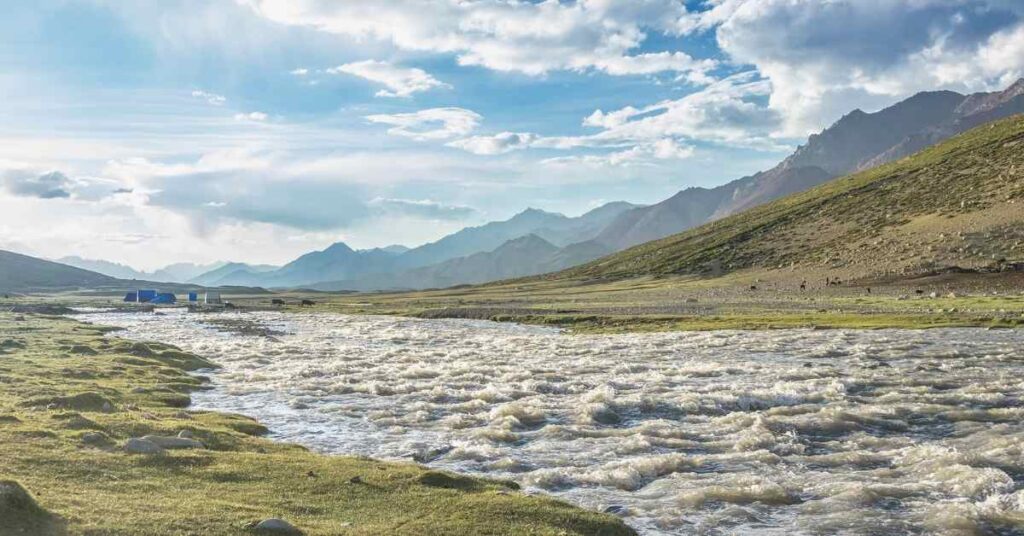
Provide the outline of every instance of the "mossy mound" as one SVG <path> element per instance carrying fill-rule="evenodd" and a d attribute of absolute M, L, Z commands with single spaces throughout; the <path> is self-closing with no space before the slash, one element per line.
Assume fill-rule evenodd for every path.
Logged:
<path fill-rule="evenodd" d="M 73 395 L 30 399 L 22 404 L 26 406 L 48 406 L 52 405 L 58 408 L 76 411 L 96 412 L 109 411 L 113 408 L 113 404 L 110 400 L 96 392 L 86 392 Z"/>
<path fill-rule="evenodd" d="M 0 480 L 0 533 L 7 534 L 29 534 L 43 536 L 67 533 L 62 527 L 59 520 L 40 506 L 28 491 L 19 482 L 12 480 Z"/>

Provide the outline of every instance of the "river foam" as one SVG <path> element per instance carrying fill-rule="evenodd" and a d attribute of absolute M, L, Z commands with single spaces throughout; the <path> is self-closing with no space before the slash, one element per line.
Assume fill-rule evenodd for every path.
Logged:
<path fill-rule="evenodd" d="M 614 511 L 644 534 L 1021 534 L 1024 528 L 1024 332 L 943 329 L 939 330 L 711 332 L 593 336 L 571 336 L 544 328 L 485 322 L 262 312 L 215 315 L 257 324 L 273 337 L 238 333 L 208 322 L 213 316 L 171 312 L 165 315 L 92 312 L 85 320 L 127 328 L 114 336 L 174 344 L 214 360 L 224 368 L 211 375 L 215 389 L 193 394 L 196 407 L 239 412 L 256 417 L 273 431 L 273 438 L 300 443 L 324 452 L 415 460 L 440 468 L 515 480 L 530 490 L 557 495 L 586 507 Z"/>

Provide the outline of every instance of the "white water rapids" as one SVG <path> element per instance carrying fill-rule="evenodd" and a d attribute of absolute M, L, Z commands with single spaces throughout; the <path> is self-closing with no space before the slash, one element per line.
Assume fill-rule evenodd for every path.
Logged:
<path fill-rule="evenodd" d="M 210 358 L 224 368 L 210 375 L 215 389 L 193 393 L 195 407 L 240 412 L 260 419 L 278 440 L 297 442 L 323 452 L 421 460 L 434 467 L 515 480 L 527 488 L 559 496 L 588 508 L 614 511 L 643 534 L 1023 534 L 1024 526 L 1024 331 L 957 329 L 914 331 L 738 331 L 592 336 L 571 336 L 549 329 L 486 322 L 263 312 L 203 315 L 172 311 L 165 315 L 110 313 L 85 314 L 86 321 L 127 328 L 114 336 L 169 343 Z M 224 317 L 250 321 L 285 333 L 274 337 L 221 332 L 204 321 Z"/>

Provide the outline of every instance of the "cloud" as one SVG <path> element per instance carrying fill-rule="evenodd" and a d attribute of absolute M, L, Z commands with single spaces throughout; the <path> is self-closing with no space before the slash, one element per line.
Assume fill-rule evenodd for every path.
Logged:
<path fill-rule="evenodd" d="M 59 171 L 53 171 L 41 174 L 37 174 L 21 170 L 10 170 L 3 176 L 3 184 L 6 190 L 13 195 L 24 197 L 33 197 L 43 199 L 62 199 L 71 197 L 70 189 L 72 182 L 66 175 Z"/>
<path fill-rule="evenodd" d="M 309 69 L 307 68 L 297 68 L 293 70 L 289 73 L 295 76 L 305 76 L 309 74 Z"/>
<path fill-rule="evenodd" d="M 529 148 L 566 150 L 580 148 L 617 148 L 625 150 L 602 156 L 590 155 L 548 159 L 547 164 L 574 161 L 603 162 L 615 165 L 641 160 L 683 158 L 692 155 L 692 147 L 677 140 L 689 140 L 714 143 L 726 146 L 770 150 L 784 148 L 770 137 L 780 124 L 779 115 L 761 102 L 770 92 L 770 85 L 753 71 L 747 71 L 723 79 L 678 99 L 667 100 L 639 108 L 631 106 L 607 112 L 598 109 L 583 120 L 582 125 L 602 129 L 595 134 L 576 136 L 542 136 L 531 133 L 504 132 L 494 135 L 482 135 L 452 141 L 446 145 L 481 155 L 496 155 Z"/>
<path fill-rule="evenodd" d="M 530 133 L 503 132 L 492 136 L 477 136 L 453 141 L 446 144 L 451 147 L 458 148 L 477 155 L 494 155 L 503 154 L 511 151 L 529 147 L 541 137 Z"/>
<path fill-rule="evenodd" d="M 919 91 L 943 88 L 964 91 L 989 90 L 1005 86 L 1024 74 L 1024 3 L 1014 0 L 920 0 L 899 2 L 883 0 L 845 1 L 779 0 L 716 0 L 709 11 L 689 15 L 687 31 L 715 30 L 718 45 L 733 63 L 751 65 L 769 81 L 772 88 L 769 106 L 783 118 L 780 134 L 799 137 L 824 127 L 856 106 L 873 110 Z"/>
<path fill-rule="evenodd" d="M 369 202 L 369 206 L 380 209 L 386 213 L 395 213 L 406 216 L 410 216 L 418 218 L 440 220 L 460 220 L 476 214 L 476 210 L 468 206 L 446 204 L 427 199 L 422 200 L 378 197 Z"/>
<path fill-rule="evenodd" d="M 103 175 L 129 183 L 135 188 L 136 206 L 157 207 L 185 216 L 196 233 L 206 236 L 227 225 L 259 223 L 317 232 L 351 228 L 386 214 L 414 218 L 448 221 L 471 214 L 473 209 L 429 200 L 460 191 L 487 174 L 486 168 L 460 159 L 423 152 L 350 153 L 310 158 L 289 153 L 255 149 L 210 152 L 190 162 L 175 159 L 165 162 L 134 158 L 110 162 L 103 171 Z M 392 195 L 391 191 L 422 192 L 420 199 Z"/>
<path fill-rule="evenodd" d="M 582 164 L 599 167 L 606 166 L 650 165 L 656 160 L 680 160 L 692 157 L 695 152 L 694 147 L 681 143 L 677 140 L 670 138 L 664 138 L 653 142 L 637 145 L 625 150 L 612 152 L 604 155 L 578 155 L 545 159 L 541 163 L 545 165 L 563 165 Z"/>
<path fill-rule="evenodd" d="M 454 107 L 432 108 L 410 113 L 369 115 L 365 118 L 373 123 L 393 125 L 387 132 L 392 135 L 412 138 L 419 141 L 448 139 L 468 135 L 478 126 L 482 118 L 479 114 L 466 109 Z"/>
<path fill-rule="evenodd" d="M 441 82 L 425 71 L 418 68 L 407 68 L 393 65 L 388 62 L 373 60 L 366 60 L 350 63 L 327 69 L 328 74 L 350 74 L 385 86 L 389 90 L 380 90 L 375 95 L 379 97 L 408 97 L 415 93 L 426 91 L 436 88 L 451 88 L 448 84 Z"/>
<path fill-rule="evenodd" d="M 595 135 L 579 138 L 579 145 L 629 142 L 650 142 L 667 138 L 682 138 L 738 147 L 776 149 L 776 143 L 770 138 L 780 123 L 779 114 L 769 108 L 761 101 L 771 93 L 771 87 L 767 80 L 760 79 L 755 71 L 747 71 L 726 78 L 680 98 L 667 100 L 639 108 L 631 106 L 609 112 L 597 110 L 583 121 L 584 125 L 604 129 Z"/>
<path fill-rule="evenodd" d="M 360 40 L 384 41 L 404 50 L 454 54 L 459 64 L 485 67 L 494 70 L 539 75 L 555 70 L 597 70 L 613 75 L 648 74 L 667 71 L 690 75 L 693 80 L 703 80 L 716 65 L 714 60 L 697 60 L 680 51 L 651 52 L 633 55 L 651 33 L 672 36 L 688 25 L 690 15 L 682 1 L 674 0 L 637 0 L 628 2 L 600 0 L 525 2 L 521 1 L 487 0 L 468 2 L 449 0 L 418 2 L 407 0 L 381 0 L 371 3 L 324 0 L 240 0 L 265 18 L 286 24 L 304 26 Z"/>
<path fill-rule="evenodd" d="M 239 113 L 234 115 L 234 119 L 238 121 L 246 121 L 261 122 L 265 121 L 269 118 L 268 114 L 263 112 L 255 111 L 254 112 L 244 113 Z"/>
<path fill-rule="evenodd" d="M 208 92 L 201 90 L 193 90 L 191 93 L 192 97 L 204 100 L 212 105 L 219 106 L 225 104 L 227 100 L 224 96 L 217 94 Z"/>

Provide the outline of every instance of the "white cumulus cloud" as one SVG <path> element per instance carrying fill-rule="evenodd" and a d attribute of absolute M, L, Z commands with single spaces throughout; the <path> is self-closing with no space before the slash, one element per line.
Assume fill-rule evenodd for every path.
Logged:
<path fill-rule="evenodd" d="M 479 124 L 482 117 L 473 111 L 456 107 L 432 108 L 409 113 L 389 114 L 378 114 L 367 116 L 366 119 L 374 123 L 383 124 L 392 126 L 387 132 L 392 135 L 407 137 L 420 141 L 449 139 L 469 135 Z"/>
<path fill-rule="evenodd" d="M 715 0 L 711 10 L 690 15 L 689 30 L 715 29 L 719 46 L 734 63 L 752 65 L 771 82 L 770 108 L 783 116 L 782 135 L 801 136 L 826 126 L 855 107 L 876 109 L 923 90 L 948 89 L 960 91 L 990 90 L 1003 87 L 1024 74 L 1024 3 L 1017 0 L 853 0 L 835 1 L 805 0 Z"/>
<path fill-rule="evenodd" d="M 716 67 L 715 61 L 695 59 L 680 51 L 653 52 L 633 54 L 647 39 L 649 34 L 675 35 L 689 24 L 690 16 L 683 2 L 676 0 L 582 0 L 574 2 L 547 1 L 539 2 L 496 0 L 379 0 L 375 2 L 342 2 L 331 0 L 240 0 L 262 16 L 281 23 L 304 26 L 361 40 L 372 39 L 391 43 L 400 49 L 454 54 L 459 64 L 479 66 L 494 70 L 540 75 L 553 70 L 600 70 L 612 75 L 647 74 L 666 71 L 682 73 L 694 81 L 706 79 L 706 72 Z"/>
<path fill-rule="evenodd" d="M 362 61 L 344 64 L 327 70 L 330 74 L 347 74 L 363 78 L 372 82 L 383 85 L 388 89 L 376 92 L 377 97 L 408 97 L 415 93 L 426 91 L 436 88 L 450 88 L 451 86 L 440 81 L 422 69 L 397 66 L 385 61 L 371 60 Z"/>
<path fill-rule="evenodd" d="M 495 155 L 502 154 L 512 151 L 529 147 L 539 139 L 537 135 L 529 133 L 502 132 L 498 134 L 489 136 L 476 136 L 449 142 L 447 146 L 458 148 L 479 155 Z"/>

